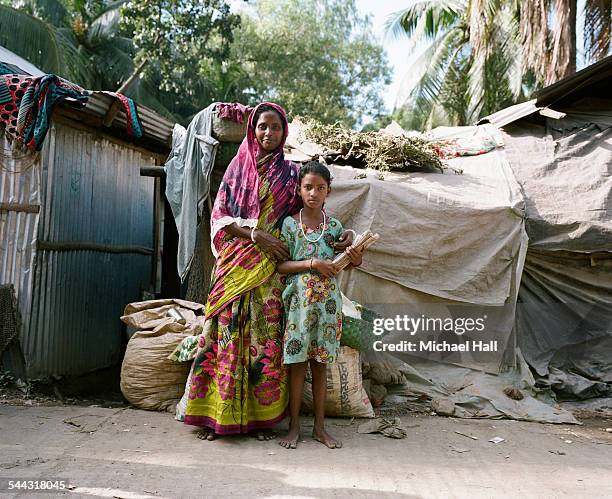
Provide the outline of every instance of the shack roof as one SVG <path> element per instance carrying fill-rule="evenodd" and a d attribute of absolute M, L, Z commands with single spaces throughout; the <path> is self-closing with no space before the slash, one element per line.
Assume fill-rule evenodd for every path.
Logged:
<path fill-rule="evenodd" d="M 93 92 L 85 106 L 79 108 L 70 105 L 70 101 L 59 104 L 55 112 L 59 115 L 95 128 L 99 128 L 109 134 L 156 152 L 167 153 L 171 147 L 172 131 L 175 123 L 159 114 L 153 110 L 141 104 L 137 104 L 137 110 L 144 136 L 137 140 L 129 138 L 126 133 L 127 119 L 124 109 L 112 110 L 115 99 L 108 94 Z M 31 63 L 0 45 L 0 61 L 19 69 L 21 73 L 37 77 L 46 74 Z"/>
<path fill-rule="evenodd" d="M 480 119 L 477 124 L 490 123 L 498 127 L 502 127 L 536 113 L 542 114 L 553 117 L 555 113 L 554 109 L 559 109 L 570 102 L 578 100 L 584 97 L 610 99 L 610 89 L 612 85 L 612 56 L 609 56 L 582 70 L 536 92 L 532 100 L 511 106 Z"/>
<path fill-rule="evenodd" d="M 587 95 L 592 97 L 594 93 L 599 94 L 605 87 L 607 92 L 601 96 L 609 96 L 610 85 L 612 82 L 612 56 L 608 56 L 597 62 L 589 66 L 538 91 L 534 95 L 539 106 L 548 106 L 566 99 L 573 99 Z"/>

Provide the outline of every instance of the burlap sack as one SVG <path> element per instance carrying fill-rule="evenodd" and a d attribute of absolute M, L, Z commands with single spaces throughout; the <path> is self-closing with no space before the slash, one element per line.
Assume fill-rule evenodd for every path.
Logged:
<path fill-rule="evenodd" d="M 362 378 L 360 356 L 359 352 L 347 346 L 339 347 L 336 362 L 327 365 L 327 390 L 325 406 L 325 416 L 358 417 L 374 417 L 374 411 L 362 384 Z M 305 412 L 312 412 L 312 377 L 309 367 L 307 370 L 303 394 L 302 407 Z"/>
<path fill-rule="evenodd" d="M 384 385 L 399 384 L 403 384 L 407 382 L 406 378 L 399 369 L 394 361 L 392 356 L 388 353 L 376 352 L 372 350 L 366 350 L 363 354 L 363 378 L 372 380 L 372 384 Z"/>
<path fill-rule="evenodd" d="M 135 406 L 142 409 L 174 412 L 177 403 L 183 395 L 191 363 L 177 363 L 168 358 L 179 344 L 188 336 L 198 335 L 202 332 L 203 316 L 195 316 L 194 309 L 200 310 L 201 305 L 180 300 L 156 300 L 148 302 L 141 302 L 128 305 L 125 310 L 126 314 L 121 318 L 125 323 L 138 328 L 151 328 L 151 330 L 139 331 L 130 338 L 122 365 L 120 386 L 123 394 L 128 401 Z M 170 307 L 176 308 L 188 320 L 184 326 L 165 316 Z"/>

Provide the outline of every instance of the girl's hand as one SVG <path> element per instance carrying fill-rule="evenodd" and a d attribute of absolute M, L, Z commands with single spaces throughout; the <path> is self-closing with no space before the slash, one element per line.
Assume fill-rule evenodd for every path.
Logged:
<path fill-rule="evenodd" d="M 331 261 L 318 259 L 313 259 L 312 267 L 320 274 L 325 277 L 328 278 L 335 276 L 339 271 L 339 270 Z"/>
<path fill-rule="evenodd" d="M 356 249 L 355 247 L 351 246 L 345 250 L 346 254 L 349 256 L 351 263 L 354 267 L 361 265 L 363 252 L 364 251 L 363 247 L 360 249 Z"/>
<path fill-rule="evenodd" d="M 334 249 L 340 252 L 344 251 L 352 244 L 353 240 L 353 235 L 352 231 L 343 231 L 339 239 L 333 245 Z"/>
<path fill-rule="evenodd" d="M 289 254 L 287 246 L 277 238 L 262 230 L 256 229 L 254 232 L 254 237 L 255 241 L 261 248 L 266 253 L 280 261 L 288 260 Z"/>

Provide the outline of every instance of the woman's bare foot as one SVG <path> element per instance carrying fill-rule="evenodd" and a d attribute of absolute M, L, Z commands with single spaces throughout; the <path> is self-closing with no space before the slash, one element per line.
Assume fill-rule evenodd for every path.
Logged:
<path fill-rule="evenodd" d="M 211 441 L 216 440 L 217 436 L 212 429 L 208 428 L 204 428 L 197 433 L 197 438 L 204 440 Z"/>
<path fill-rule="evenodd" d="M 312 437 L 319 442 L 322 443 L 331 449 L 340 448 L 342 447 L 342 442 L 336 439 L 326 432 L 325 428 L 320 428 L 314 427 L 313 430 Z"/>
<path fill-rule="evenodd" d="M 300 434 L 300 427 L 290 428 L 286 436 L 279 440 L 279 445 L 287 449 L 297 449 L 297 442 L 299 438 Z"/>
<path fill-rule="evenodd" d="M 259 441 L 267 441 L 276 438 L 276 433 L 270 430 L 258 430 L 252 435 Z"/>

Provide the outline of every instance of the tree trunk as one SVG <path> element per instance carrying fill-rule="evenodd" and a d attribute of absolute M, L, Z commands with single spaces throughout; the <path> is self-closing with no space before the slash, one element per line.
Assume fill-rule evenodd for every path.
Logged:
<path fill-rule="evenodd" d="M 551 84 L 560 79 L 568 76 L 572 74 L 576 71 L 576 24 L 577 4 L 577 0 L 555 0 L 555 26 L 553 32 L 553 50 L 550 65 L 547 74 L 546 83 Z"/>
<path fill-rule="evenodd" d="M 524 0 L 520 2 L 520 29 L 522 40 L 524 68 L 533 70 L 536 76 L 538 83 L 546 81 L 550 60 L 548 17 L 548 4 L 549 0 Z"/>

